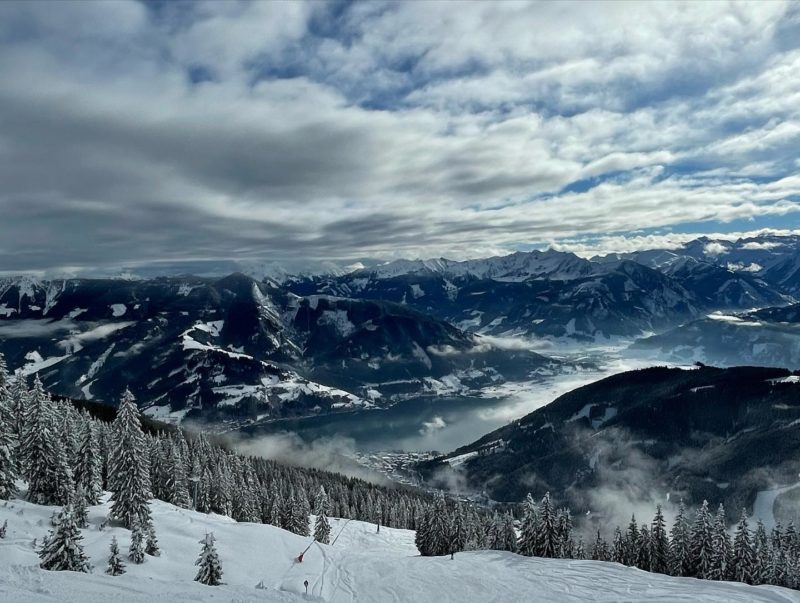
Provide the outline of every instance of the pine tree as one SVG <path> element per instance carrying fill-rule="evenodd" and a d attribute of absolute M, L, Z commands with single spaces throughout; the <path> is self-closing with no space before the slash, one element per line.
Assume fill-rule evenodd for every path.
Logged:
<path fill-rule="evenodd" d="M 573 557 L 574 552 L 573 548 L 574 544 L 572 540 L 572 524 L 571 513 L 568 508 L 560 509 L 557 515 L 558 538 L 557 557 L 567 559 Z"/>
<path fill-rule="evenodd" d="M 8 525 L 7 520 L 4 520 L 3 524 L 0 528 L 0 539 L 5 539 L 7 534 L 7 529 Z"/>
<path fill-rule="evenodd" d="M 145 554 L 152 556 L 160 556 L 160 550 L 153 523 L 151 519 L 147 525 L 146 534 Z"/>
<path fill-rule="evenodd" d="M 122 562 L 116 537 L 112 537 L 110 548 L 110 554 L 108 560 L 108 565 L 105 573 L 114 576 L 118 576 L 123 574 L 126 572 L 124 563 Z"/>
<path fill-rule="evenodd" d="M 197 574 L 194 580 L 206 585 L 213 586 L 221 585 L 221 579 L 223 574 L 219 558 L 214 543 L 214 538 L 213 533 L 206 535 L 204 539 L 199 542 L 203 545 L 200 555 L 195 564 L 199 566 Z"/>
<path fill-rule="evenodd" d="M 702 579 L 709 579 L 712 573 L 712 561 L 713 549 L 711 519 L 708 510 L 708 503 L 705 499 L 697 511 L 694 524 L 692 528 L 690 550 L 690 564 L 692 575 Z"/>
<path fill-rule="evenodd" d="M 23 436 L 20 446 L 20 455 L 24 464 L 26 477 L 29 485 L 27 499 L 37 504 L 47 504 L 65 505 L 69 503 L 74 486 L 70 469 L 63 449 L 55 431 L 55 419 L 53 403 L 50 397 L 45 391 L 37 375 L 34 381 L 34 386 L 28 398 L 29 405 L 25 413 Z"/>
<path fill-rule="evenodd" d="M 112 427 L 113 435 L 109 484 L 113 491 L 110 517 L 120 519 L 126 527 L 130 528 L 136 518 L 141 525 L 146 525 L 151 517 L 148 502 L 150 495 L 150 479 L 146 453 L 146 445 L 145 438 L 140 426 L 139 412 L 130 390 L 125 390 Z"/>
<path fill-rule="evenodd" d="M 88 512 L 86 502 L 86 498 L 81 488 L 79 488 L 76 492 L 73 499 L 74 517 L 79 528 L 84 529 L 88 527 Z"/>
<path fill-rule="evenodd" d="M 430 539 L 429 517 L 427 513 L 424 513 L 417 523 L 417 526 L 415 532 L 415 545 L 422 556 L 426 556 L 430 555 L 429 551 L 431 550 Z"/>
<path fill-rule="evenodd" d="M 538 548 L 537 536 L 538 532 L 538 513 L 535 501 L 529 492 L 523 504 L 523 516 L 520 529 L 520 533 L 518 547 L 520 554 L 528 556 L 534 555 Z"/>
<path fill-rule="evenodd" d="M 78 454 L 78 460 L 75 472 L 75 482 L 77 488 L 82 488 L 88 505 L 95 505 L 99 503 L 102 493 L 102 462 L 100 454 L 100 449 L 95 427 L 92 420 L 87 420 Z"/>
<path fill-rule="evenodd" d="M 624 538 L 618 525 L 615 529 L 613 541 L 612 545 L 611 558 L 612 561 L 618 563 L 624 563 L 626 556 L 626 547 Z"/>
<path fill-rule="evenodd" d="M 459 503 L 456 507 L 453 518 L 451 540 L 451 553 L 457 552 L 465 550 L 470 536 L 469 519 L 463 506 Z M 512 539 L 516 539 L 516 534 L 512 529 L 511 535 Z"/>
<path fill-rule="evenodd" d="M 690 551 L 690 529 L 684 504 L 681 500 L 678 513 L 672 527 L 670 534 L 670 574 L 674 576 L 687 576 L 691 575 Z"/>
<path fill-rule="evenodd" d="M 669 541 L 666 530 L 666 523 L 662 511 L 661 506 L 657 504 L 656 513 L 651 525 L 650 536 L 650 571 L 656 573 L 669 574 Z"/>
<path fill-rule="evenodd" d="M 11 396 L 11 402 L 10 406 L 14 422 L 14 434 L 21 443 L 24 431 L 25 412 L 29 405 L 30 392 L 29 394 L 26 381 L 20 369 L 18 369 L 9 389 Z M 20 465 L 20 470 L 24 471 L 24 466 Z"/>
<path fill-rule="evenodd" d="M 558 531 L 555 514 L 552 507 L 550 494 L 548 491 L 540 503 L 539 512 L 538 533 L 536 538 L 538 549 L 535 553 L 536 556 L 548 558 L 554 558 L 557 556 L 559 544 Z"/>
<path fill-rule="evenodd" d="M 133 523 L 131 527 L 131 539 L 128 556 L 131 561 L 135 564 L 140 564 L 144 562 L 145 555 L 144 544 L 145 535 L 142 526 L 138 517 L 134 515 L 132 521 Z"/>
<path fill-rule="evenodd" d="M 59 514 L 56 524 L 44 542 L 39 554 L 41 567 L 46 570 L 57 571 L 71 571 L 87 573 L 91 570 L 81 542 L 82 536 L 79 529 L 72 516 L 72 509 L 70 505 L 66 505 Z"/>
<path fill-rule="evenodd" d="M 763 523 L 758 519 L 753 541 L 754 553 L 754 566 L 752 579 L 752 583 L 757 585 L 770 583 L 770 567 L 771 563 L 768 539 Z"/>
<path fill-rule="evenodd" d="M 711 565 L 708 579 L 715 580 L 725 580 L 729 578 L 731 573 L 731 566 L 732 552 L 730 539 L 727 533 L 725 511 L 722 503 L 718 506 L 718 510 L 712 525 L 712 542 Z"/>
<path fill-rule="evenodd" d="M 642 524 L 639 533 L 637 552 L 635 562 L 635 566 L 640 569 L 647 571 L 650 571 L 651 561 L 651 549 L 652 545 L 650 532 L 646 524 Z"/>
<path fill-rule="evenodd" d="M 610 561 L 610 555 L 608 549 L 608 545 L 602 537 L 599 529 L 597 532 L 595 541 L 592 547 L 591 556 L 591 560 L 602 561 Z"/>
<path fill-rule="evenodd" d="M 574 558 L 578 560 L 585 560 L 586 556 L 585 545 L 582 536 L 578 541 L 575 551 Z"/>
<path fill-rule="evenodd" d="M 323 486 L 321 486 L 316 496 L 314 507 L 317 514 L 315 522 L 314 533 L 314 539 L 323 544 L 330 544 L 330 538 L 331 528 L 327 516 L 329 507 L 327 495 Z"/>
<path fill-rule="evenodd" d="M 626 565 L 631 566 L 635 566 L 639 548 L 639 534 L 638 525 L 633 514 L 624 538 L 624 558 L 622 562 Z"/>
<path fill-rule="evenodd" d="M 517 552 L 517 536 L 514 527 L 514 521 L 512 515 L 509 513 L 505 513 L 502 518 L 501 522 L 500 539 L 500 550 L 503 550 L 511 552 Z M 450 522 L 451 528 L 451 534 L 455 534 L 455 515 L 454 520 Z M 456 540 L 451 536 L 451 544 Z M 449 552 L 453 552 L 452 544 Z"/>
<path fill-rule="evenodd" d="M 9 408 L 10 401 L 10 395 L 6 395 L 0 387 L 0 499 L 7 500 L 14 497 L 18 491 L 15 482 L 19 476 L 19 468 L 17 460 L 17 441 L 11 419 L 11 412 Z"/>

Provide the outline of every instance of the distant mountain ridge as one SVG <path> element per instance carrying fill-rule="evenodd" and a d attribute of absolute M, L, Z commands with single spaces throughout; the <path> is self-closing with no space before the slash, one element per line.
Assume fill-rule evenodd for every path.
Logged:
<path fill-rule="evenodd" d="M 751 240 L 726 245 L 712 240 L 697 240 L 677 250 L 655 250 L 586 259 L 561 251 L 531 251 L 477 260 L 453 261 L 442 258 L 427 260 L 399 260 L 341 275 L 323 275 L 287 279 L 287 288 L 304 296 L 319 293 L 367 299 L 379 299 L 405 304 L 474 332 L 496 335 L 523 335 L 591 340 L 658 332 L 719 310 L 741 310 L 789 304 L 794 300 L 795 280 L 800 278 L 798 237 L 783 237 L 778 244 L 772 236 L 763 241 Z"/>
<path fill-rule="evenodd" d="M 456 327 L 402 305 L 376 300 L 349 300 L 324 296 L 298 297 L 271 281 L 260 282 L 239 273 L 222 278 L 175 277 L 146 280 L 90 279 L 39 281 L 30 278 L 0 279 L 0 348 L 13 368 L 22 367 L 27 374 L 38 372 L 50 390 L 70 397 L 114 401 L 128 384 L 152 416 L 166 420 L 203 419 L 232 428 L 245 422 L 339 411 L 387 404 L 396 396 L 420 394 L 440 389 L 443 376 L 451 386 L 465 390 L 513 377 L 524 377 L 558 364 L 535 353 L 499 350 Z"/>

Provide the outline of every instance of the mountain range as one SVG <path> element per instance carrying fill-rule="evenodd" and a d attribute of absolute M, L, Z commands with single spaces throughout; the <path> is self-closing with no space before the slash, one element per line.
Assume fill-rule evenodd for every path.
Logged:
<path fill-rule="evenodd" d="M 313 275 L 282 276 L 280 281 L 235 273 L 222 278 L 183 276 L 148 278 L 38 280 L 30 277 L 0 278 L 0 349 L 12 367 L 39 374 L 49 389 L 66 396 L 114 402 L 127 383 L 152 416 L 172 421 L 199 419 L 229 430 L 256 421 L 384 406 L 413 395 L 473 392 L 508 381 L 525 381 L 558 371 L 563 360 L 541 356 L 525 346 L 505 344 L 501 338 L 520 337 L 576 343 L 638 340 L 633 350 L 683 362 L 702 360 L 728 365 L 747 363 L 796 367 L 800 356 L 796 336 L 797 313 L 791 310 L 800 280 L 800 237 L 766 235 L 734 242 L 699 238 L 677 249 L 644 251 L 586 259 L 561 251 L 533 251 L 475 260 L 404 260 Z"/>
<path fill-rule="evenodd" d="M 244 422 L 371 407 L 403 395 L 418 394 L 439 386 L 442 376 L 463 388 L 524 378 L 559 364 L 527 350 L 499 350 L 478 337 L 406 306 L 377 300 L 341 299 L 318 295 L 299 297 L 270 281 L 258 282 L 239 273 L 220 279 L 178 277 L 143 280 L 69 280 L 40 282 L 29 278 L 0 280 L 0 348 L 12 369 L 21 368 L 25 374 L 37 373 L 52 392 L 76 398 L 116 401 L 128 385 L 151 416 L 168 420 L 201 419 L 229 429 Z"/>
<path fill-rule="evenodd" d="M 550 492 L 555 499 L 577 511 L 604 514 L 613 513 L 615 505 L 630 508 L 655 500 L 683 498 L 690 507 L 705 500 L 723 502 L 734 520 L 742 507 L 751 509 L 761 496 L 765 504 L 778 500 L 774 508 L 778 520 L 799 522 L 800 494 L 800 375 L 784 369 L 751 367 L 719 368 L 701 366 L 691 369 L 657 367 L 621 373 L 569 392 L 551 403 L 447 455 L 421 464 L 420 470 L 432 484 L 462 482 L 465 488 L 481 491 L 496 501 L 521 501 L 528 492 Z M 768 492 L 778 484 L 797 486 L 783 491 Z"/>

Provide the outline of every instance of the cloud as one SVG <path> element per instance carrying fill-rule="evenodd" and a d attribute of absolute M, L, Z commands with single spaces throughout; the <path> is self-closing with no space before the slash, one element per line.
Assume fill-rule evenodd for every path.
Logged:
<path fill-rule="evenodd" d="M 712 242 L 705 245 L 703 250 L 706 256 L 715 257 L 727 253 L 727 247 L 719 242 Z"/>
<path fill-rule="evenodd" d="M 281 432 L 274 434 L 248 437 L 239 435 L 227 434 L 225 436 L 239 453 L 274 460 L 284 464 L 330 471 L 380 484 L 389 484 L 388 478 L 358 463 L 355 459 L 355 444 L 352 439 L 343 437 L 322 438 L 307 442 L 294 432 Z"/>
<path fill-rule="evenodd" d="M 422 427 L 419 431 L 420 434 L 424 436 L 428 436 L 433 434 L 438 431 L 444 428 L 447 424 L 441 416 L 435 416 L 430 421 L 426 421 L 422 423 Z"/>
<path fill-rule="evenodd" d="M 800 194 L 794 150 L 800 130 L 800 16 L 793 3 L 646 5 L 598 3 L 588 12 L 569 5 L 511 2 L 498 6 L 475 3 L 368 3 L 337 7 L 322 3 L 171 3 L 3 3 L 0 9 L 0 253 L 4 271 L 68 269 L 76 273 L 100 266 L 235 260 L 308 261 L 440 256 L 460 258 L 603 236 L 620 236 L 636 229 L 780 217 L 797 222 Z"/>

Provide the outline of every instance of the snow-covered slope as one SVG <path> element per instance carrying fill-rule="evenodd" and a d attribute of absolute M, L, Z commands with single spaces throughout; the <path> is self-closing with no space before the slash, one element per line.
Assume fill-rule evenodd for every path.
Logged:
<path fill-rule="evenodd" d="M 666 577 L 611 563 L 528 558 L 505 552 L 487 551 L 458 553 L 454 558 L 421 558 L 414 547 L 412 531 L 383 528 L 377 534 L 374 525 L 355 521 L 332 520 L 333 535 L 342 533 L 333 546 L 313 544 L 300 564 L 294 561 L 310 540 L 268 525 L 237 523 L 226 517 L 200 514 L 157 501 L 152 502 L 153 516 L 161 549 L 161 557 L 147 557 L 143 565 L 127 564 L 127 574 L 113 578 L 104 574 L 110 539 L 116 535 L 123 556 L 129 544 L 129 531 L 115 527 L 99 528 L 108 510 L 107 503 L 90 508 L 90 528 L 83 531 L 85 548 L 94 569 L 92 574 L 41 571 L 32 541 L 46 535 L 53 509 L 16 500 L 0 506 L 0 522 L 8 520 L 8 536 L 0 542 L 0 601 L 97 603 L 137 601 L 291 601 L 374 602 L 406 601 L 447 603 L 533 601 L 565 602 L 606 601 L 678 601 L 790 603 L 800 601 L 800 594 L 781 588 Z M 222 587 L 209 587 L 193 582 L 196 569 L 193 564 L 201 548 L 198 542 L 208 532 L 214 532 L 224 574 Z M 302 582 L 309 581 L 307 597 Z"/>

